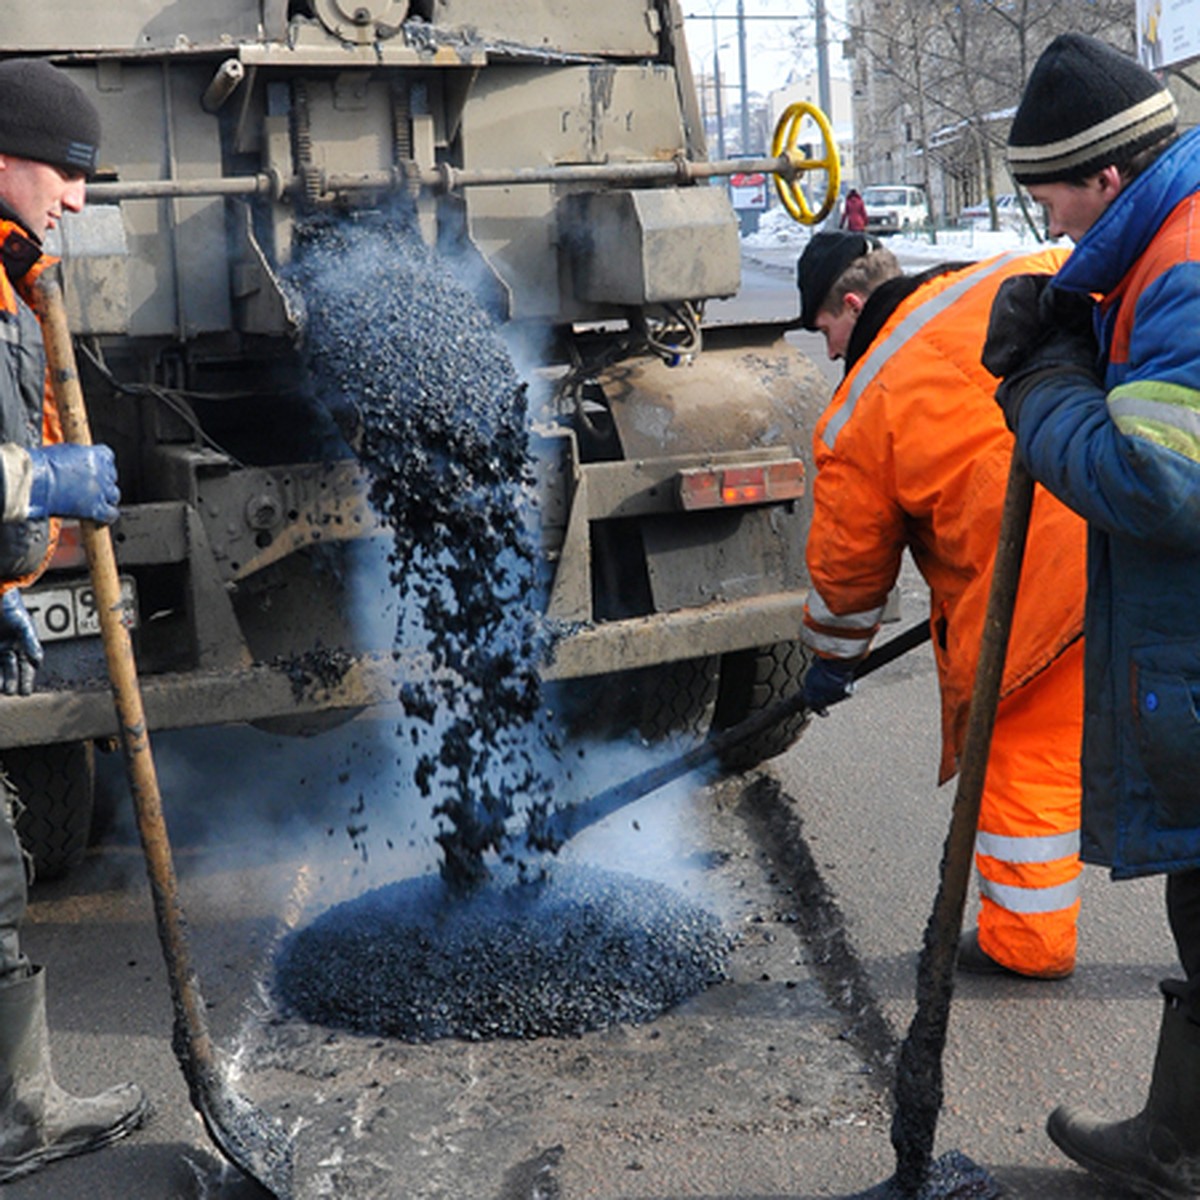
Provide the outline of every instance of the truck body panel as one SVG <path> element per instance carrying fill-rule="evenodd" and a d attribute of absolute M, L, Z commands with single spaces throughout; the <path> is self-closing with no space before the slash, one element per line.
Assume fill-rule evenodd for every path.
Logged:
<path fill-rule="evenodd" d="M 347 5 L 338 0 L 207 0 L 204 5 L 137 0 L 115 6 L 13 0 L 0 33 L 0 55 L 45 54 L 73 75 L 102 113 L 101 169 L 84 212 L 64 220 L 57 244 L 94 435 L 116 449 L 123 499 L 115 546 L 137 608 L 135 643 L 152 728 L 252 720 L 305 732 L 395 699 L 398 672 L 421 667 L 403 646 L 394 670 L 387 639 L 355 622 L 349 578 L 386 540 L 353 454 L 354 433 L 305 403 L 296 350 L 305 318 L 285 280 L 301 224 L 316 212 L 379 213 L 403 199 L 430 247 L 473 268 L 480 303 L 507 328 L 538 388 L 530 446 L 537 459 L 548 614 L 572 624 L 544 678 L 593 684 L 645 711 L 684 663 L 704 684 L 693 707 L 710 712 L 723 666 L 795 641 L 803 598 L 804 491 L 721 504 L 723 471 L 749 479 L 780 462 L 797 478 L 826 388 L 816 369 L 785 340 L 785 325 L 707 330 L 704 301 L 734 293 L 741 282 L 737 222 L 722 185 L 672 177 L 673 165 L 707 158 L 676 0 L 614 0 L 601 7 L 575 0 L 421 0 Z M 0 749 L 108 736 L 96 638 L 50 639 L 41 692 L 28 699 L 0 698 Z M 718 507 L 684 509 L 680 481 L 709 473 Z M 44 578 L 44 587 L 68 587 L 87 577 L 69 556 Z M 321 649 L 324 671 L 296 669 Z"/>

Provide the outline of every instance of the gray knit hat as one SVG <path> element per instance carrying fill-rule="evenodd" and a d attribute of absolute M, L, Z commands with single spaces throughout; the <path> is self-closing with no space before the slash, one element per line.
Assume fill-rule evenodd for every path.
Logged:
<path fill-rule="evenodd" d="M 1032 70 L 1011 127 L 1008 142 L 1008 157 L 1014 179 L 1026 185 L 1067 180 L 1091 174 L 1127 155 L 1152 145 L 1175 130 L 1177 111 L 1175 101 L 1158 79 L 1133 59 L 1096 39 L 1077 32 L 1058 35 L 1044 50 Z"/>
<path fill-rule="evenodd" d="M 48 164 L 91 177 L 96 171 L 100 138 L 100 118 L 94 104 L 70 76 L 44 59 L 23 58 L 0 61 L 0 152 Z"/>

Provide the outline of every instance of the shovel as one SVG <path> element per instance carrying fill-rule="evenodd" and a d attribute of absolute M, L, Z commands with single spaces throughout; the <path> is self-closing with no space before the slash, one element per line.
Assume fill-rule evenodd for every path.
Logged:
<path fill-rule="evenodd" d="M 1033 481 L 1014 447 L 1009 473 L 994 567 L 950 825 L 944 847 L 940 883 L 924 938 L 917 974 L 917 1007 L 899 1054 L 894 1087 L 894 1111 L 891 1138 L 898 1164 L 894 1177 L 854 1200 L 988 1200 L 1001 1194 L 998 1185 L 966 1156 L 954 1150 L 933 1162 L 932 1148 L 943 1095 L 942 1056 L 945 1044 L 963 912 L 971 870 L 978 820 L 1033 496 Z"/>
<path fill-rule="evenodd" d="M 681 755 L 649 768 L 576 804 L 530 821 L 529 840 L 536 847 L 556 849 L 566 841 L 618 810 L 749 741 L 805 709 L 802 692 L 797 692 L 771 706 L 754 713 L 737 724 L 722 730 Z M 923 621 L 896 635 L 867 655 L 854 673 L 855 681 L 863 678 L 928 640 L 930 636 L 929 622 Z"/>
<path fill-rule="evenodd" d="M 157 927 L 170 982 L 174 1011 L 173 1048 L 188 1085 L 190 1098 L 214 1143 L 233 1164 L 280 1200 L 291 1200 L 292 1145 L 282 1127 L 230 1087 L 220 1068 L 206 1021 L 206 1009 L 187 945 L 184 919 L 149 740 L 129 633 L 123 621 L 119 576 L 109 528 L 84 520 L 81 525 L 141 841 L 155 909 Z M 35 305 L 42 325 L 52 389 L 66 440 L 81 444 L 92 444 L 60 283 L 54 270 L 46 270 L 35 287 Z"/>

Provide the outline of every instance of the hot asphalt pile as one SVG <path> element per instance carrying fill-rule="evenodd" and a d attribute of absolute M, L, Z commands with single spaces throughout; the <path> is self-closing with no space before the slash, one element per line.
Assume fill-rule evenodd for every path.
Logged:
<path fill-rule="evenodd" d="M 432 874 L 389 885 L 332 908 L 282 943 L 274 988 L 283 1009 L 312 1023 L 419 1042 L 451 1037 L 472 1040 L 572 1036 L 618 1024 L 642 1023 L 725 977 L 730 944 L 719 920 L 664 886 L 627 875 L 556 862 L 542 882 L 494 877 L 466 897 L 452 892 Z"/>
<path fill-rule="evenodd" d="M 563 1036 L 651 1018 L 724 976 L 728 943 L 718 920 L 659 884 L 538 859 L 532 871 L 510 844 L 506 824 L 516 811 L 545 812 L 551 793 L 542 765 L 553 760 L 554 738 L 543 721 L 537 666 L 547 652 L 538 596 L 524 390 L 493 321 L 421 240 L 402 213 L 364 219 L 317 218 L 307 227 L 291 278 L 305 305 L 305 353 L 315 391 L 347 430 L 371 476 L 371 502 L 394 533 L 390 578 L 410 614 L 402 617 L 396 640 L 410 643 L 419 624 L 433 665 L 427 676 L 406 681 L 399 696 L 409 720 L 401 734 L 416 748 L 414 780 L 446 823 L 436 837 L 445 854 L 440 877 L 408 879 L 333 908 L 281 944 L 274 987 L 282 1008 L 313 1023 L 407 1039 Z"/>

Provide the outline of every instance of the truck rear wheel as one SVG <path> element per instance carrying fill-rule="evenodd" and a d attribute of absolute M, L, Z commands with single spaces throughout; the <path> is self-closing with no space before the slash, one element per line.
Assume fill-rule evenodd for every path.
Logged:
<path fill-rule="evenodd" d="M 718 691 L 719 661 L 716 656 L 667 663 L 639 672 L 635 695 L 637 707 L 637 730 L 641 737 L 652 743 L 678 734 L 698 740 L 704 735 L 714 714 Z"/>
<path fill-rule="evenodd" d="M 14 748 L 3 752 L 2 765 L 17 793 L 19 807 L 16 828 L 23 847 L 33 860 L 35 878 L 48 879 L 60 877 L 82 861 L 90 841 L 95 795 L 95 762 L 92 742 L 79 742 Z"/>
<path fill-rule="evenodd" d="M 588 736 L 606 739 L 625 737 L 633 734 L 650 743 L 681 735 L 698 741 L 706 733 L 715 710 L 720 659 L 715 655 L 702 658 L 664 663 L 632 671 L 551 685 L 547 690 L 552 705 L 560 710 L 568 736 Z"/>
<path fill-rule="evenodd" d="M 809 654 L 799 641 L 790 641 L 726 654 L 721 657 L 720 683 L 713 723 L 713 731 L 726 729 L 790 696 L 798 689 L 809 660 Z M 720 756 L 722 764 L 731 770 L 748 770 L 788 749 L 797 739 L 810 719 L 808 714 L 802 712 L 783 721 L 739 746 L 730 748 Z"/>

